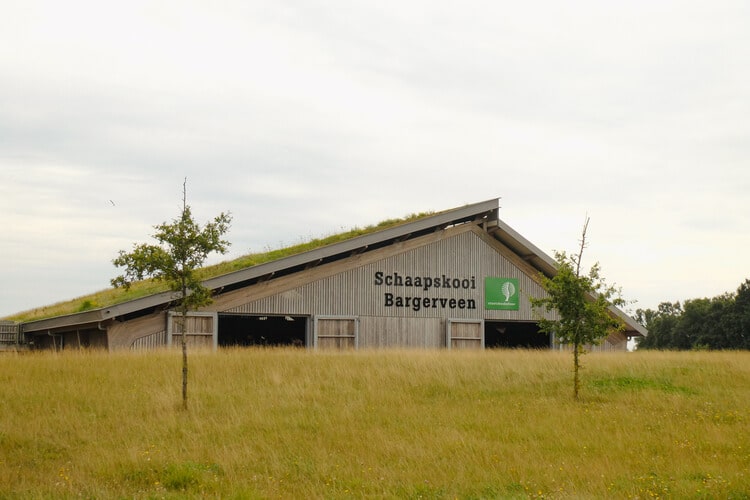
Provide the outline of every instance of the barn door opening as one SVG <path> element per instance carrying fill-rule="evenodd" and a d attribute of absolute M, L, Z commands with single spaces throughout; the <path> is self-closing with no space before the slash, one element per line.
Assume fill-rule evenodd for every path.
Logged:
<path fill-rule="evenodd" d="M 240 346 L 276 346 L 307 347 L 308 318 L 304 316 L 274 315 L 221 314 L 219 314 L 219 326 L 218 345 L 223 347 Z"/>
<path fill-rule="evenodd" d="M 485 348 L 515 348 L 548 349 L 551 345 L 549 335 L 539 331 L 538 323 L 525 321 L 495 321 L 485 320 Z"/>
<path fill-rule="evenodd" d="M 449 349 L 481 349 L 484 345 L 484 341 L 482 324 L 482 320 L 474 320 L 448 319 L 446 323 L 446 347 Z"/>

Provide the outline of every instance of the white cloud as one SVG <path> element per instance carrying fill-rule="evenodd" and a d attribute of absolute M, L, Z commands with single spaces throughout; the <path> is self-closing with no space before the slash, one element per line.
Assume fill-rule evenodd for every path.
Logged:
<path fill-rule="evenodd" d="M 546 252 L 574 247 L 585 214 L 592 216 L 592 255 L 642 308 L 691 297 L 690 277 L 699 277 L 707 293 L 732 290 L 750 274 L 738 255 L 747 246 L 750 175 L 746 168 L 750 152 L 746 136 L 750 114 L 748 8 L 746 2 L 538 2 L 507 4 L 492 2 L 424 2 L 336 3 L 319 6 L 229 1 L 209 6 L 196 2 L 53 2 L 32 0 L 6 5 L 0 26 L 0 207 L 6 237 L 0 247 L 2 290 L 0 316 L 103 287 L 114 272 L 110 262 L 118 250 L 148 239 L 153 225 L 171 218 L 179 206 L 183 178 L 188 177 L 189 201 L 199 221 L 228 210 L 234 214 L 232 256 L 425 210 L 439 210 L 500 196 L 502 218 Z"/>

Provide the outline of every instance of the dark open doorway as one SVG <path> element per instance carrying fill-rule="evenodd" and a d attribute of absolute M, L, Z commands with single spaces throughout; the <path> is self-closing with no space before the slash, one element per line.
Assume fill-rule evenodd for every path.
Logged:
<path fill-rule="evenodd" d="M 485 348 L 521 348 L 546 349 L 550 348 L 550 342 L 548 334 L 540 332 L 537 323 L 531 322 L 525 322 L 495 321 L 485 320 Z"/>
<path fill-rule="evenodd" d="M 236 346 L 284 346 L 305 347 L 308 318 L 304 316 L 273 316 L 229 314 L 219 314 L 218 345 L 223 347 Z"/>

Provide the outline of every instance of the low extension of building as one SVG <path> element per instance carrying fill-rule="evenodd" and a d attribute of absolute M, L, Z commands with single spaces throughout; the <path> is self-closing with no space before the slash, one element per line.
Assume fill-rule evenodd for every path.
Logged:
<path fill-rule="evenodd" d="M 554 276 L 557 266 L 552 259 L 498 218 L 498 199 L 494 199 L 442 212 L 380 231 L 206 280 L 205 285 L 213 291 L 213 304 L 203 309 L 190 312 L 185 331 L 190 347 L 281 345 L 298 346 L 312 349 L 417 348 L 476 349 L 489 348 L 560 348 L 554 336 L 539 332 L 537 315 L 528 298 L 545 296 L 539 275 Z M 165 292 L 104 308 L 17 325 L 17 336 L 35 348 L 153 349 L 178 343 L 181 332 L 173 293 Z M 624 320 L 626 330 L 610 335 L 597 349 L 625 351 L 629 337 L 647 335 L 645 328 L 614 306 L 610 311 Z"/>
<path fill-rule="evenodd" d="M 22 335 L 20 325 L 11 321 L 0 321 L 0 352 L 14 352 L 27 350 L 29 346 Z"/>

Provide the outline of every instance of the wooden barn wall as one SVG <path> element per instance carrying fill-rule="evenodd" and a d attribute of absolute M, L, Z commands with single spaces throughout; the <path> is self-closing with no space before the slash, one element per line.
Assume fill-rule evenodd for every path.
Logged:
<path fill-rule="evenodd" d="M 470 320 L 449 320 L 447 325 L 446 347 L 458 349 L 480 349 L 484 347 L 484 335 L 483 328 L 484 324 L 482 321 Z"/>
<path fill-rule="evenodd" d="M 292 276 L 253 286 L 226 297 L 217 297 L 215 308 L 226 312 L 272 314 L 308 314 L 411 317 L 421 318 L 436 317 L 501 319 L 530 321 L 535 319 L 527 297 L 545 293 L 534 277 L 525 273 L 517 264 L 500 254 L 473 231 L 464 231 L 440 240 L 388 256 L 382 255 L 378 261 L 364 262 L 353 269 L 337 272 L 337 263 Z M 484 309 L 484 276 L 518 278 L 521 297 L 519 311 L 493 311 Z M 441 278 L 445 275 L 451 281 L 455 279 L 470 283 L 470 288 L 434 288 L 376 285 L 376 272 L 388 276 L 397 273 L 401 276 Z M 472 301 L 473 309 L 454 307 L 421 308 L 388 306 L 386 302 L 386 293 L 397 297 L 409 297 L 450 299 Z M 241 304 L 232 304 L 238 294 L 249 299 Z M 304 284 L 298 282 L 306 277 L 314 281 Z M 256 300 L 250 298 L 266 295 Z"/>
<path fill-rule="evenodd" d="M 445 345 L 444 322 L 441 318 L 415 318 L 375 317 L 360 317 L 359 338 L 359 348 L 374 348 L 386 346 L 396 346 L 410 348 L 438 348 Z"/>
<path fill-rule="evenodd" d="M 19 325 L 16 323 L 8 321 L 0 321 L 0 344 L 7 344 L 12 345 L 17 344 L 21 342 L 21 336 L 19 330 Z"/>
<path fill-rule="evenodd" d="M 344 261 L 325 265 L 218 296 L 210 309 L 214 311 L 250 314 L 267 314 L 353 316 L 360 317 L 360 348 L 388 345 L 433 347 L 445 345 L 445 319 L 489 319 L 531 321 L 535 319 L 528 300 L 529 295 L 535 296 L 545 293 L 537 281 L 535 271 L 475 225 L 468 224 L 352 257 Z M 521 297 L 518 311 L 486 310 L 484 304 L 484 281 L 485 277 L 518 278 Z M 452 285 L 456 279 L 462 285 L 457 288 L 390 286 L 385 283 L 385 276 L 403 276 L 448 279 Z M 410 307 L 397 307 L 396 299 L 410 297 Z M 414 308 L 412 297 L 420 298 L 420 307 Z M 430 302 L 430 307 L 421 307 L 426 297 Z"/>
<path fill-rule="evenodd" d="M 627 351 L 628 338 L 626 334 L 622 332 L 617 332 L 611 334 L 598 345 L 586 345 L 585 349 L 590 352 L 623 352 Z M 554 348 L 572 352 L 572 345 L 560 345 L 559 343 L 555 343 Z"/>
<path fill-rule="evenodd" d="M 627 346 L 628 338 L 626 334 L 621 332 L 617 332 L 610 335 L 604 340 L 600 346 L 594 346 L 594 351 L 627 351 Z"/>
<path fill-rule="evenodd" d="M 217 345 L 217 336 L 218 322 L 216 313 L 198 313 L 192 312 L 187 314 L 185 333 L 185 341 L 189 348 L 215 349 Z M 168 317 L 167 326 L 166 345 L 173 346 L 181 346 L 182 340 L 182 318 L 180 313 L 175 312 L 171 312 Z"/>
<path fill-rule="evenodd" d="M 108 328 L 109 348 L 111 350 L 131 349 L 132 346 L 139 346 L 145 342 L 150 347 L 156 347 L 156 345 L 163 345 L 163 340 L 159 342 L 149 342 L 150 338 L 166 339 L 167 321 L 166 313 L 162 312 L 125 322 L 116 324 Z"/>

